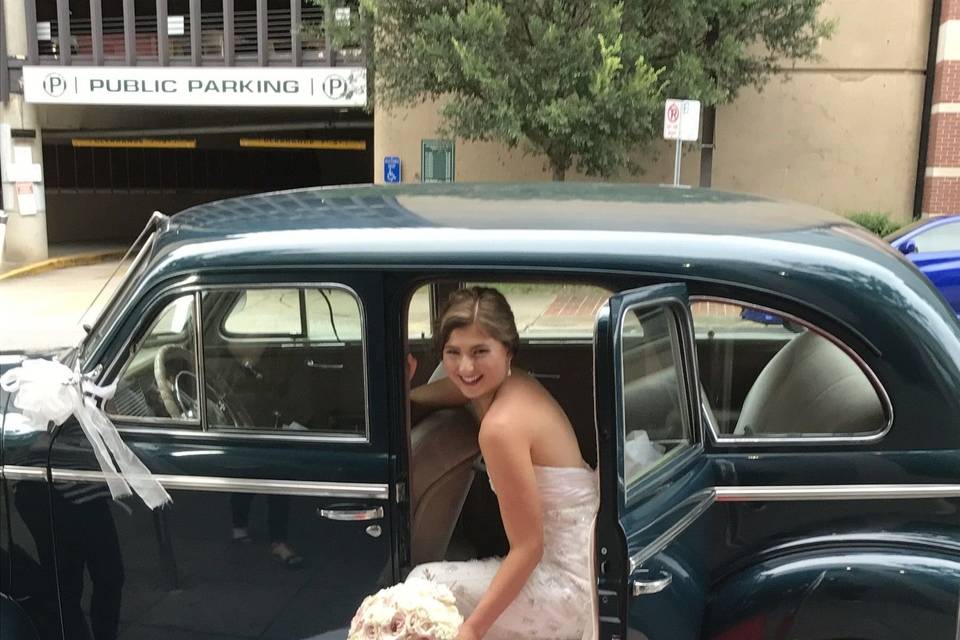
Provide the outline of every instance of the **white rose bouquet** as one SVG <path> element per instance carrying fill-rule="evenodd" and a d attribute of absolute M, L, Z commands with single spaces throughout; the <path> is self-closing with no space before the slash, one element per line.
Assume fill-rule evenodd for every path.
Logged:
<path fill-rule="evenodd" d="M 455 598 L 446 586 L 413 577 L 406 582 L 384 589 L 364 599 L 351 622 L 348 640 L 455 640 L 463 620 L 455 605 Z"/>

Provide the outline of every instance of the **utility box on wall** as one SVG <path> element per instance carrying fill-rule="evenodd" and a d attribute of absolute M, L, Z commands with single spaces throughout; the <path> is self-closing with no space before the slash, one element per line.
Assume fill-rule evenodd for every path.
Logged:
<path fill-rule="evenodd" d="M 449 140 L 421 140 L 421 182 L 453 182 L 455 173 L 454 150 L 454 142 Z"/>

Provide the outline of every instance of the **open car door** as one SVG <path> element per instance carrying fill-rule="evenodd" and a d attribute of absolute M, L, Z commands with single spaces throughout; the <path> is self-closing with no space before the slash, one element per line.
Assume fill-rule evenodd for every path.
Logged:
<path fill-rule="evenodd" d="M 652 640 L 693 640 L 699 638 L 708 585 L 709 540 L 706 513 L 713 501 L 713 474 L 703 448 L 702 422 L 693 330 L 685 286 L 669 283 L 633 290 L 613 296 L 598 315 L 595 340 L 596 413 L 598 422 L 601 501 L 597 529 L 598 602 L 600 639 L 645 638 Z"/>

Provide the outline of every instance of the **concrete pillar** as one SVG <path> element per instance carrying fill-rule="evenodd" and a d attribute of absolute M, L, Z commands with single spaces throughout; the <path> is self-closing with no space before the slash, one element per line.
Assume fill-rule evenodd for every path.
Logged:
<path fill-rule="evenodd" d="M 42 168 L 42 143 L 39 106 L 23 102 L 22 94 L 11 94 L 9 101 L 0 107 L 0 124 L 5 125 L 17 135 L 11 139 L 0 140 L 0 151 L 4 156 L 0 161 L 4 210 L 8 217 L 5 232 L 5 243 L 0 249 L 0 263 L 6 265 L 34 262 L 48 258 L 45 202 L 42 169 L 37 176 L 27 175 L 24 167 L 28 164 L 39 164 Z M 36 0 L 4 0 L 3 5 L 8 52 L 11 57 L 26 57 L 27 49 L 24 3 Z M 22 210 L 17 191 L 17 182 L 30 184 L 34 195 L 35 207 L 28 207 Z M 35 132 L 33 137 L 18 135 L 30 131 Z M 37 213 L 29 212 L 35 208 Z"/>
<path fill-rule="evenodd" d="M 0 262 L 5 266 L 34 262 L 48 258 L 46 211 L 42 169 L 30 175 L 27 168 L 30 164 L 42 166 L 42 141 L 37 114 L 38 106 L 24 103 L 21 95 L 11 95 L 10 101 L 0 112 L 0 124 L 6 125 L 0 131 L 0 153 L 5 156 L 0 162 L 4 209 L 8 217 L 6 225 L 5 240 L 0 257 Z M 22 199 L 18 193 L 18 185 L 33 192 Z M 34 132 L 34 137 L 17 135 L 28 131 Z M 14 136 L 8 139 L 5 134 L 14 129 Z M 28 197 L 33 199 L 32 206 L 25 202 Z"/>

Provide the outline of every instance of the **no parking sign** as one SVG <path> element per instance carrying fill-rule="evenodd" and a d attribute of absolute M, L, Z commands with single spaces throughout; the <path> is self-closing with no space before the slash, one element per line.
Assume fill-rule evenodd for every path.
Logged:
<path fill-rule="evenodd" d="M 701 104 L 698 100 L 667 99 L 665 105 L 663 138 L 669 140 L 696 141 L 699 137 L 699 127 Z"/>

